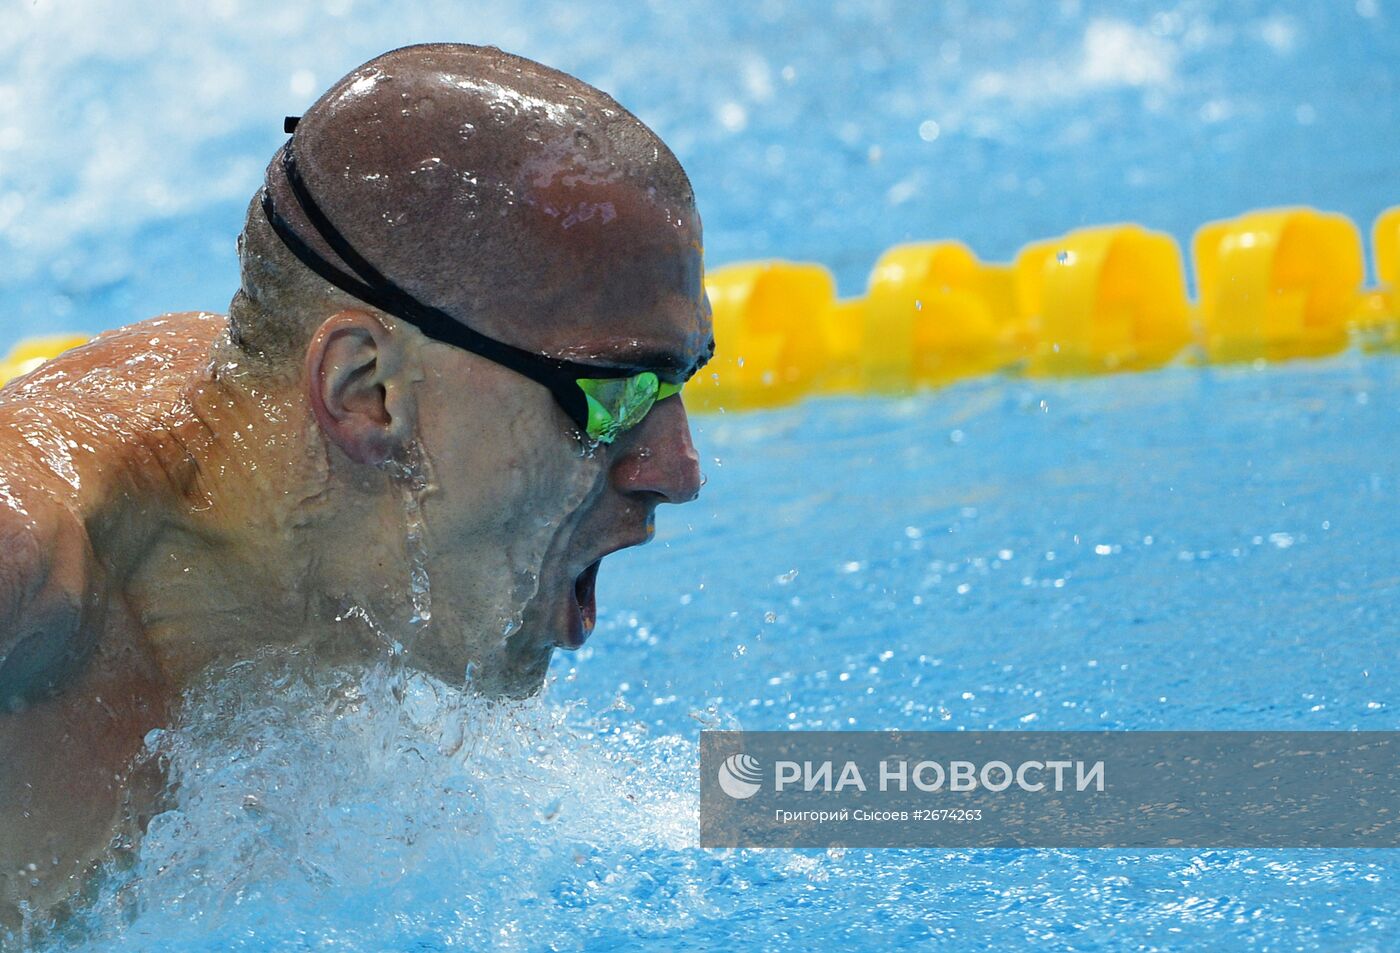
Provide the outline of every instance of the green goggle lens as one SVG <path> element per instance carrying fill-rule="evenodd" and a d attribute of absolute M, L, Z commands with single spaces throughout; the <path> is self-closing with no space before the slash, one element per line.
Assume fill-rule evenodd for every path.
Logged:
<path fill-rule="evenodd" d="M 598 379 L 578 379 L 577 384 L 586 396 L 588 410 L 587 433 L 593 439 L 603 443 L 611 443 L 617 435 L 635 426 L 642 421 L 656 402 L 680 392 L 682 385 L 663 382 L 653 372 L 645 372 L 631 377 Z"/>

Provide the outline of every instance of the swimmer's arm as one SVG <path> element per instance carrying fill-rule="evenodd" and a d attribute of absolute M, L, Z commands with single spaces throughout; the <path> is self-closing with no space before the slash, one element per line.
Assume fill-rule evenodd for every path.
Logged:
<path fill-rule="evenodd" d="M 36 511 L 0 505 L 0 717 L 56 693 L 88 654 L 81 627 L 86 554 L 85 535 L 70 512 L 50 505 Z"/>

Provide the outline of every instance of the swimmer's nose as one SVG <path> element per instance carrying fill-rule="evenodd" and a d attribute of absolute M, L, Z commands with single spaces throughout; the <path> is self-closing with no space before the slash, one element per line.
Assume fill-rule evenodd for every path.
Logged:
<path fill-rule="evenodd" d="M 657 403 L 642 422 L 617 441 L 626 448 L 613 464 L 611 478 L 615 487 L 622 492 L 659 494 L 665 502 L 678 504 L 692 501 L 698 496 L 702 483 L 698 454 L 693 444 L 687 416 L 680 395 Z"/>

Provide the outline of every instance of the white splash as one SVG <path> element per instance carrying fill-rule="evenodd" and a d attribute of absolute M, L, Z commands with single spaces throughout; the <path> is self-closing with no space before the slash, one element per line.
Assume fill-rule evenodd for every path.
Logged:
<path fill-rule="evenodd" d="M 289 652 L 270 652 L 192 690 L 177 728 L 152 733 L 147 748 L 169 766 L 170 802 L 151 822 L 132 869 L 110 872 L 97 903 L 81 917 L 82 950 L 133 950 L 182 946 L 192 938 L 220 935 L 222 926 L 253 932 L 269 949 L 295 936 L 335 936 L 345 949 L 403 948 L 415 934 L 450 943 L 510 936 L 528 918 L 532 930 L 573 931 L 584 918 L 565 894 L 602 879 L 651 877 L 633 862 L 637 853 L 683 851 L 695 845 L 697 806 L 688 777 L 696 758 L 694 746 L 675 738 L 644 739 L 646 729 L 618 725 L 600 740 L 585 711 L 540 700 L 494 704 L 421 675 L 400 676 L 387 666 L 366 671 L 315 671 L 314 660 Z"/>

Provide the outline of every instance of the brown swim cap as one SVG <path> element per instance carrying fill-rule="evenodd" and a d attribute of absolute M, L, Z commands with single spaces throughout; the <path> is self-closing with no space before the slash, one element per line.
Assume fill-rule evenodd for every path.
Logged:
<path fill-rule="evenodd" d="M 318 256 L 353 275 L 354 270 L 316 233 L 292 192 L 282 159 L 291 148 L 301 180 L 327 218 L 360 256 L 410 295 L 467 323 L 473 316 L 538 300 L 539 289 L 556 284 L 560 256 L 546 239 L 551 229 L 597 230 L 593 245 L 615 243 L 618 255 L 626 255 L 627 216 L 672 222 L 682 231 L 693 215 L 693 194 L 677 159 L 653 132 L 604 93 L 564 73 L 493 48 L 449 43 L 402 47 L 371 60 L 336 83 L 300 118 L 291 141 L 269 163 L 266 190 L 277 211 Z M 629 196 L 627 201 L 596 201 L 600 191 Z"/>

